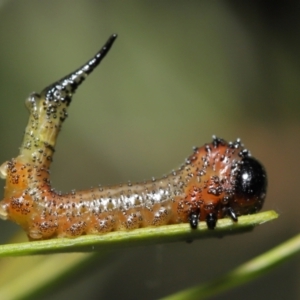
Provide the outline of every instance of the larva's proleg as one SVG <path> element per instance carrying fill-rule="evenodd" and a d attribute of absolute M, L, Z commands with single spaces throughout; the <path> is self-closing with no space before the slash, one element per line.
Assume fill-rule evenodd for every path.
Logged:
<path fill-rule="evenodd" d="M 6 179 L 4 198 L 0 204 L 0 218 L 13 220 L 23 227 L 31 240 L 46 239 L 56 237 L 74 237 L 85 234 L 99 234 L 119 230 L 130 230 L 142 227 L 179 223 L 189 223 L 192 229 L 197 228 L 199 221 L 205 221 L 210 229 L 215 228 L 218 219 L 228 216 L 234 221 L 238 221 L 238 216 L 257 212 L 261 209 L 266 195 L 267 177 L 263 167 L 243 146 L 239 140 L 229 143 L 213 136 L 213 142 L 194 149 L 193 153 L 179 169 L 160 179 L 154 179 L 141 183 L 104 187 L 64 194 L 57 193 L 50 185 L 49 170 L 58 133 L 67 115 L 67 109 L 77 88 L 87 76 L 98 65 L 109 50 L 117 35 L 112 35 L 105 45 L 90 61 L 74 72 L 46 88 L 39 94 L 32 94 L 26 102 L 30 115 L 23 142 L 18 156 L 0 167 L 0 176 Z"/>

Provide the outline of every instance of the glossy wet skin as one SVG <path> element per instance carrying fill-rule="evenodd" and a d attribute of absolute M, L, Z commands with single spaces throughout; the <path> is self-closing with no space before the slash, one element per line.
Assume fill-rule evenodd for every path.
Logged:
<path fill-rule="evenodd" d="M 265 198 L 267 182 L 265 170 L 259 162 L 250 156 L 239 140 L 229 143 L 221 139 L 214 137 L 212 142 L 194 150 L 194 152 L 179 169 L 160 179 L 139 183 L 97 188 L 65 194 L 58 193 L 51 187 L 49 170 L 58 133 L 67 115 L 67 109 L 77 88 L 101 61 L 117 38 L 114 34 L 99 52 L 88 62 L 79 69 L 43 90 L 40 94 L 31 94 L 26 103 L 31 115 L 30 116 L 20 153 L 17 157 L 3 164 L 0 169 L 1 177 L 6 178 L 5 195 L 0 204 L 0 216 L 4 219 L 9 219 L 21 225 L 31 240 L 46 239 L 56 237 L 74 237 L 85 234 L 99 234 L 119 230 L 129 230 L 149 226 L 157 226 L 178 223 L 190 223 L 191 228 L 196 229 L 199 221 L 206 221 L 208 228 L 214 229 L 218 219 L 228 216 L 237 222 L 238 216 L 255 212 L 261 209 Z"/>

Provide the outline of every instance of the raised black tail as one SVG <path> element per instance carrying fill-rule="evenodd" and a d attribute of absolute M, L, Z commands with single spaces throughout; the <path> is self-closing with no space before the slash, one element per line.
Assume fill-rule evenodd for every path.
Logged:
<path fill-rule="evenodd" d="M 99 64 L 106 55 L 110 49 L 117 37 L 117 34 L 113 34 L 97 54 L 90 60 L 81 67 L 75 71 L 66 76 L 54 83 L 44 89 L 41 93 L 41 95 L 46 101 L 63 102 L 67 105 L 69 105 L 72 99 L 72 96 L 75 92 L 77 88 L 84 80 Z"/>

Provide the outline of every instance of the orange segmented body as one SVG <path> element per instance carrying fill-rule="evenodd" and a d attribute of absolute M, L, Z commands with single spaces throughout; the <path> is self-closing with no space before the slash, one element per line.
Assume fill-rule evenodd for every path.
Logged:
<path fill-rule="evenodd" d="M 105 45 L 90 61 L 74 72 L 43 90 L 41 94 L 32 94 L 26 102 L 30 112 L 30 116 L 19 156 L 1 166 L 0 173 L 6 180 L 4 199 L 0 202 L 0 217 L 14 221 L 23 227 L 31 240 L 46 239 L 56 237 L 74 237 L 86 234 L 99 234 L 119 230 L 129 230 L 142 227 L 181 223 L 189 223 L 192 229 L 197 227 L 199 221 L 205 221 L 210 229 L 215 228 L 218 219 L 229 215 L 236 222 L 238 216 L 258 212 L 262 207 L 266 193 L 267 180 L 264 168 L 243 146 L 239 140 L 228 143 L 221 139 L 214 137 L 212 142 L 199 148 L 195 148 L 193 153 L 179 169 L 160 179 L 153 179 L 146 182 L 98 188 L 64 194 L 57 193 L 51 186 L 49 172 L 57 136 L 63 122 L 67 115 L 67 109 L 77 88 L 86 77 L 98 65 L 109 50 L 117 36 L 113 34 Z"/>

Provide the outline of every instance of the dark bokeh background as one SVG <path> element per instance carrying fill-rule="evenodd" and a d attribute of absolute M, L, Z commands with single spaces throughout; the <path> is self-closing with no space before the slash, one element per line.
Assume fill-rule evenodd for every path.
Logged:
<path fill-rule="evenodd" d="M 111 33 L 117 32 L 120 37 L 101 66 L 78 91 L 59 139 L 52 171 L 52 183 L 58 189 L 64 191 L 104 184 L 141 180 L 166 173 L 180 164 L 191 152 L 191 147 L 210 141 L 212 133 L 230 140 L 240 137 L 252 154 L 264 163 L 269 175 L 269 190 L 264 210 L 274 209 L 281 215 L 278 220 L 260 227 L 248 234 L 221 239 L 130 249 L 115 253 L 105 265 L 97 266 L 97 260 L 57 291 L 52 291 L 45 299 L 154 299 L 221 275 L 242 263 L 258 255 L 298 233 L 300 227 L 299 208 L 300 85 L 300 5 L 298 1 L 48 1 L 10 1 L 0 6 L 0 146 L 0 162 L 17 155 L 28 116 L 23 103 L 31 91 L 38 91 L 81 65 L 99 49 Z M 300 266 L 298 257 L 256 281 L 213 299 L 300 299 Z M 18 227 L 10 222 L 1 222 L 0 238 L 3 244 Z"/>

